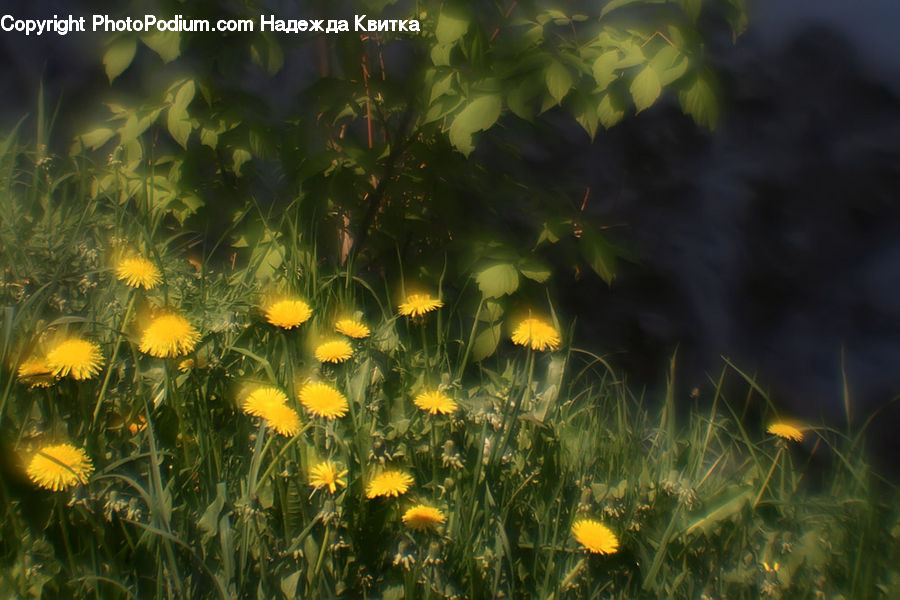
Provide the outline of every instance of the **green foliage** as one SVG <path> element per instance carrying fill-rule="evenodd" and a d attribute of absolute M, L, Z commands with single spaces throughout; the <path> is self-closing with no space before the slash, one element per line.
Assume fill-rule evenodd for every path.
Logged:
<path fill-rule="evenodd" d="M 477 283 L 480 290 L 485 297 L 494 298 L 513 293 L 518 289 L 519 283 L 519 278 L 517 270 L 513 265 L 501 263 L 487 268 L 480 272 L 476 278 Z"/>
<path fill-rule="evenodd" d="M 103 63 L 106 69 L 106 73 L 111 83 L 129 67 L 135 55 L 137 48 L 137 41 L 131 37 L 124 37 L 112 42 L 108 47 L 103 57 Z"/>
<path fill-rule="evenodd" d="M 684 88 L 679 95 L 679 99 L 685 112 L 691 115 L 698 124 L 710 127 L 714 127 L 717 123 L 719 114 L 716 98 L 711 81 L 711 76 L 707 73 L 700 73 L 692 76 L 685 84 Z"/>
<path fill-rule="evenodd" d="M 4 266 L 0 328 L 0 589 L 5 597 L 113 598 L 471 597 L 636 598 L 889 597 L 898 582 L 898 493 L 872 474 L 861 453 L 862 434 L 811 426 L 802 445 L 764 434 L 763 424 L 776 417 L 759 383 L 730 364 L 690 408 L 674 391 L 675 359 L 664 399 L 635 396 L 603 358 L 569 344 L 541 353 L 510 343 L 521 286 L 548 280 L 548 267 L 495 244 L 485 244 L 468 287 L 442 291 L 443 279 L 406 262 L 403 282 L 326 267 L 311 239 L 301 198 L 271 213 L 251 202 L 229 215 L 231 228 L 221 239 L 202 239 L 157 195 L 168 185 L 151 174 L 132 183 L 123 167 L 23 151 L 11 136 L 0 142 L 0 261 Z M 99 343 L 104 361 L 98 374 L 82 381 L 58 377 L 46 388 L 17 373 L 20 366 L 71 334 Z M 40 447 L 61 440 L 86 449 L 95 469 L 87 483 L 54 493 L 34 486 L 24 470 Z M 149 314 L 174 309 L 197 327 L 202 339 L 185 357 L 155 358 L 138 350 Z M 258 385 L 278 386 L 301 417 L 300 432 L 284 437 L 241 410 L 244 397 Z M 335 318 L 359 318 L 371 328 L 370 337 L 353 341 L 354 355 L 342 364 L 319 363 L 312 355 L 318 342 L 333 337 Z M 296 399 L 308 380 L 328 381 L 348 398 L 348 415 L 331 421 L 312 416 Z M 581 517 L 601 520 L 618 536 L 620 549 L 612 555 L 588 555 L 571 534 L 572 523 Z M 311 318 L 294 330 L 276 328 L 265 317 L 267 301 L 285 294 L 303 297 L 314 310 Z M 132 252 L 147 257 L 161 272 L 161 283 L 151 289 L 133 289 L 117 278 L 117 263 Z M 367 498 L 366 485 L 384 467 L 403 469 L 415 483 L 397 498 Z M 445 306 L 413 319 L 396 314 L 406 288 L 440 294 Z M 418 502 L 441 509 L 447 520 L 434 531 L 418 531 L 403 525 L 402 514 Z M 326 458 L 348 470 L 334 494 L 310 485 L 310 470 Z M 459 405 L 450 415 L 431 415 L 412 403 L 420 391 L 440 389 Z M 726 396 L 727 383 L 746 380 L 739 402 Z M 214 259 L 226 239 L 236 239 L 225 261 Z M 750 408 L 764 413 L 764 421 L 746 418 Z M 809 459 L 827 462 L 827 469 L 815 470 Z"/>
<path fill-rule="evenodd" d="M 495 239 L 523 259 L 545 260 L 581 271 L 584 265 L 611 283 L 618 258 L 596 250 L 611 244 L 599 223 L 587 223 L 570 185 L 550 185 L 540 193 L 522 190 L 514 174 L 502 176 L 467 159 L 487 137 L 501 139 L 506 128 L 533 127 L 548 110 L 569 113 L 591 139 L 633 113 L 648 110 L 663 98 L 677 96 L 684 111 L 701 126 L 714 128 L 720 111 L 697 19 L 703 13 L 724 15 L 737 36 L 746 23 L 742 0 L 615 1 L 588 8 L 576 4 L 428 2 L 375 4 L 359 8 L 371 18 L 413 18 L 420 21 L 422 33 L 329 34 L 318 39 L 314 56 L 309 56 L 307 38 L 314 35 L 256 31 L 226 36 L 175 32 L 110 36 L 101 59 L 115 100 L 106 104 L 111 114 L 76 139 L 72 152 L 94 151 L 98 161 L 114 156 L 109 173 L 97 182 L 108 194 L 153 196 L 184 221 L 200 210 L 238 210 L 251 192 L 262 205 L 302 197 L 304 219 L 318 223 L 313 234 L 323 256 L 358 272 L 393 264 L 399 248 L 403 260 L 440 246 L 453 253 L 448 280 L 459 286 L 467 276 L 469 249 L 463 241 L 482 235 L 481 226 L 492 221 L 520 221 L 528 231 Z M 250 73 L 274 87 L 302 50 L 319 65 L 320 78 L 303 89 L 290 108 L 274 119 L 263 91 L 236 90 L 234 82 Z M 217 4 L 205 2 L 192 5 L 192 18 L 255 18 L 270 11 L 251 0 L 233 14 L 222 14 Z M 552 216 L 573 225 L 557 236 L 564 244 L 535 247 L 542 223 Z M 384 57 L 399 43 L 412 62 L 400 68 Z M 159 175 L 169 183 L 142 190 L 135 183 Z M 582 223 L 594 228 L 593 240 L 582 244 L 577 238 Z M 486 158 L 515 150 L 502 141 L 492 145 Z M 158 7 L 178 14 L 182 4 L 168 0 Z M 210 220 L 220 229 L 228 224 Z"/>
<path fill-rule="evenodd" d="M 661 92 L 661 82 L 658 74 L 652 66 L 647 64 L 635 77 L 630 86 L 630 91 L 634 100 L 635 106 L 638 112 L 651 106 L 656 100 Z"/>
<path fill-rule="evenodd" d="M 501 102 L 499 94 L 485 94 L 471 100 L 454 119 L 449 129 L 449 139 L 457 149 L 467 154 L 473 150 L 472 135 L 477 132 L 489 129 L 499 118 L 501 110 Z"/>
<path fill-rule="evenodd" d="M 741 0 L 631 0 L 607 2 L 582 15 L 566 4 L 427 2 L 392 9 L 422 20 L 423 32 L 400 40 L 415 62 L 400 73 L 385 56 L 396 34 L 326 35 L 316 47 L 320 76 L 276 119 L 262 94 L 235 90 L 234 78 L 277 76 L 309 38 L 260 32 L 228 37 L 186 34 L 115 35 L 97 60 L 111 84 L 108 118 L 75 138 L 69 157 L 47 156 L 48 125 L 39 112 L 35 151 L 20 148 L 13 134 L 0 142 L 0 470 L 0 596 L 53 598 L 530 597 L 875 597 L 898 586 L 898 493 L 873 477 L 859 450 L 862 437 L 814 427 L 801 447 L 777 440 L 744 415 L 751 406 L 773 416 L 758 383 L 731 367 L 700 396 L 709 402 L 682 410 L 672 383 L 658 405 L 632 393 L 603 358 L 573 346 L 552 305 L 552 266 L 586 266 L 612 284 L 618 260 L 628 257 L 559 185 L 531 190 L 491 166 L 491 153 L 509 152 L 502 130 L 533 125 L 549 110 L 570 114 L 590 137 L 673 94 L 699 125 L 713 127 L 720 113 L 697 22 L 703 11 L 721 10 L 737 35 L 746 21 Z M 46 388 L 17 369 L 70 334 L 99 343 L 104 358 L 99 374 L 86 380 L 56 379 Z M 42 445 L 61 439 L 83 447 L 95 465 L 90 480 L 60 493 L 38 489 L 24 469 Z M 200 330 L 200 342 L 183 358 L 153 358 L 138 349 L 149 315 L 174 309 Z M 301 417 L 301 432 L 284 437 L 240 409 L 247 393 L 259 385 L 277 386 Z M 322 364 L 313 358 L 318 342 L 333 337 L 336 318 L 360 318 L 372 330 L 344 364 Z M 348 397 L 348 415 L 330 422 L 311 416 L 296 399 L 309 380 L 327 381 Z M 571 525 L 582 516 L 604 521 L 620 540 L 620 550 L 609 556 L 590 555 L 572 538 Z M 510 340 L 521 318 L 542 313 L 565 341 L 555 352 L 536 352 Z M 289 331 L 266 320 L 267 304 L 285 295 L 302 297 L 314 309 L 310 320 Z M 129 253 L 146 257 L 161 271 L 160 285 L 134 290 L 117 278 L 116 266 Z M 397 499 L 366 498 L 366 484 L 385 465 L 404 469 L 416 482 Z M 448 518 L 435 532 L 414 531 L 403 524 L 402 513 L 416 502 L 439 508 Z M 334 493 L 310 485 L 310 470 L 324 458 L 338 462 L 348 472 Z M 412 402 L 421 391 L 440 389 L 460 405 L 451 415 L 429 415 Z M 444 307 L 410 319 L 394 309 L 417 290 L 440 296 Z M 743 407 L 724 396 L 733 371 L 748 381 Z M 217 2 L 192 3 L 192 17 L 223 16 Z M 821 474 L 804 463 L 808 451 L 831 462 Z M 254 16 L 266 12 L 251 0 L 234 9 Z M 181 2 L 161 2 L 160 11 L 178 12 Z"/>

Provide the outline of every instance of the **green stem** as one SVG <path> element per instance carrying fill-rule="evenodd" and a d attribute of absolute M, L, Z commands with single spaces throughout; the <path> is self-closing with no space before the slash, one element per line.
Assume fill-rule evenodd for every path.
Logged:
<path fill-rule="evenodd" d="M 5 409 L 9 398 L 11 394 L 12 385 L 15 380 L 15 377 L 11 376 L 7 378 L 6 384 L 4 389 L 2 401 L 0 401 L 0 426 L 3 422 L 3 418 L 5 414 Z M 15 363 L 18 364 L 18 361 Z"/>
<path fill-rule="evenodd" d="M 527 360 L 528 368 L 528 373 L 527 382 L 521 398 L 519 402 L 515 404 L 511 413 L 504 421 L 503 432 L 500 445 L 498 444 L 497 450 L 501 459 L 515 427 L 518 416 L 522 409 L 524 404 L 530 399 L 531 388 L 533 383 L 534 365 L 534 351 L 529 347 Z"/>
<path fill-rule="evenodd" d="M 266 442 L 266 427 L 265 420 L 259 426 L 256 443 L 254 450 L 248 477 L 248 485 L 247 489 L 249 494 L 256 491 L 257 487 L 258 475 L 263 455 L 266 453 L 274 438 L 272 435 Z M 265 446 L 262 445 L 265 440 Z"/>
<path fill-rule="evenodd" d="M 779 448 L 771 467 L 765 479 L 759 492 L 752 505 L 752 508 L 755 509 L 764 493 L 784 451 L 784 445 L 781 445 Z"/>
<path fill-rule="evenodd" d="M 313 424 L 309 421 L 300 431 L 285 444 L 267 468 L 261 477 L 259 477 L 252 491 L 252 494 L 256 494 L 260 488 L 270 475 L 277 465 L 279 460 L 293 444 L 300 440 L 300 436 Z M 265 449 L 263 449 L 263 454 L 264 454 L 269 445 L 267 444 Z M 269 444 L 274 438 L 275 437 L 270 437 Z"/>
<path fill-rule="evenodd" d="M 423 361 L 427 372 L 429 368 L 430 363 L 429 361 L 427 340 L 424 320 L 420 325 L 420 331 L 422 340 L 423 356 Z"/>
<path fill-rule="evenodd" d="M 348 406 L 353 426 L 354 438 L 357 448 L 358 461 L 360 465 L 364 465 L 366 460 L 366 446 L 370 439 L 362 428 L 360 420 L 361 416 L 360 413 L 365 410 L 364 403 L 364 385 L 360 385 L 359 393 L 356 392 L 351 385 L 350 375 L 348 370 L 344 370 L 345 378 L 345 388 L 351 392 L 351 396 L 348 400 Z M 358 400 L 360 412 L 357 412 L 357 402 Z"/>
<path fill-rule="evenodd" d="M 61 502 L 61 498 L 57 496 L 56 501 L 56 505 L 62 536 L 70 571 L 70 575 L 73 579 L 75 576 L 75 570 L 72 550 L 68 530 L 67 521 L 62 509 Z"/>
<path fill-rule="evenodd" d="M 114 345 L 112 354 L 109 361 L 101 388 L 93 412 L 91 427 L 92 432 L 96 429 L 97 422 L 101 406 L 104 400 L 113 369 L 115 365 L 122 337 L 122 333 L 127 323 L 133 309 L 136 294 L 133 289 L 129 295 L 129 300 L 124 315 L 116 332 L 117 336 Z"/>
<path fill-rule="evenodd" d="M 149 471 L 152 491 L 150 497 L 151 525 L 160 529 L 166 534 L 171 535 L 171 509 L 166 500 L 166 494 L 162 479 L 153 421 L 148 400 L 143 396 L 144 407 L 147 421 L 146 426 L 146 437 L 148 441 L 151 467 Z M 163 547 L 168 565 L 170 581 L 174 586 L 179 596 L 184 597 L 184 588 L 170 539 L 166 537 L 161 537 Z M 162 560 L 159 567 L 162 568 Z"/>
<path fill-rule="evenodd" d="M 324 559 L 324 555 L 328 544 L 328 537 L 330 533 L 330 527 L 326 524 L 319 552 L 314 571 L 314 575 L 317 579 Z"/>
<path fill-rule="evenodd" d="M 480 315 L 485 299 L 483 293 L 476 312 L 476 313 L 464 354 L 457 375 L 457 379 L 461 379 L 463 373 L 470 355 L 471 349 L 474 343 L 474 340 Z"/>
<path fill-rule="evenodd" d="M 534 350 L 529 348 L 528 353 L 528 377 L 526 386 L 522 400 L 522 406 L 530 399 L 533 381 L 535 357 Z"/>
<path fill-rule="evenodd" d="M 250 508 L 251 494 L 255 494 L 257 478 L 262 454 L 264 453 L 268 446 L 264 447 L 263 445 L 265 438 L 266 426 L 264 420 L 260 425 L 258 430 L 256 442 L 251 460 L 250 470 L 248 474 L 248 481 L 242 497 L 242 501 L 246 510 Z M 244 518 L 242 525 L 242 530 L 241 543 L 238 557 L 240 578 L 239 587 L 243 585 L 247 577 L 246 570 L 247 559 L 249 551 L 250 537 L 248 518 Z"/>
<path fill-rule="evenodd" d="M 438 463 L 440 459 L 439 441 L 437 431 L 437 425 L 432 417 L 431 424 L 432 443 L 433 449 L 432 474 L 432 480 L 434 485 L 437 486 L 438 482 Z"/>

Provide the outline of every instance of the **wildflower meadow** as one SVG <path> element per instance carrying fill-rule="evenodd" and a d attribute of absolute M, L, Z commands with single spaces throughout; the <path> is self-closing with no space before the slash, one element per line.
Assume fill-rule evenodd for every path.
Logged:
<path fill-rule="evenodd" d="M 551 301 L 514 312 L 515 297 L 495 297 L 489 283 L 448 290 L 440 278 L 406 278 L 396 282 L 319 269 L 314 249 L 288 234 L 295 202 L 277 217 L 254 210 L 270 235 L 292 240 L 264 279 L 259 276 L 264 256 L 246 256 L 233 264 L 191 259 L 191 245 L 145 204 L 77 193 L 88 173 L 58 179 L 53 168 L 34 166 L 27 182 L 20 169 L 30 153 L 9 136 L 3 161 L 4 266 L 2 439 L 3 575 L 0 581 L 6 597 L 191 598 L 279 597 L 830 598 L 889 597 L 898 582 L 896 492 L 865 465 L 858 432 L 792 422 L 770 403 L 761 385 L 733 366 L 726 366 L 695 399 L 643 397 L 621 380 L 605 359 L 579 347 Z M 740 382 L 745 395 L 726 398 L 726 380 Z M 749 405 L 763 407 L 764 419 L 745 418 Z M 496 351 L 485 357 L 483 325 Z M 473 318 L 461 307 L 478 306 Z"/>
<path fill-rule="evenodd" d="M 713 124 L 703 69 L 652 33 L 622 27 L 596 34 L 584 47 L 565 46 L 584 20 L 548 11 L 513 42 L 452 3 L 420 7 L 428 67 L 409 89 L 427 98 L 405 101 L 372 53 L 359 76 L 321 80 L 321 93 L 350 98 L 323 108 L 303 107 L 316 121 L 290 121 L 266 129 L 230 109 L 253 110 L 178 56 L 201 56 L 209 37 L 143 38 L 133 69 L 152 67 L 172 80 L 143 106 L 110 102 L 110 121 L 61 149 L 51 144 L 55 117 L 45 101 L 0 142 L 0 598 L 197 599 L 365 598 L 830 599 L 896 598 L 900 592 L 900 500 L 895 483 L 868 464 L 865 421 L 852 417 L 849 391 L 845 424 L 800 419 L 769 398 L 765 382 L 729 359 L 710 365 L 707 383 L 690 394 L 680 390 L 678 353 L 660 373 L 661 393 L 634 383 L 590 340 L 575 336 L 576 315 L 557 302 L 552 277 L 568 242 L 585 271 L 612 282 L 616 260 L 624 255 L 589 222 L 550 200 L 533 209 L 534 237 L 518 245 L 490 232 L 490 214 L 478 223 L 448 196 L 450 188 L 530 194 L 480 168 L 469 152 L 501 113 L 498 66 L 510 56 L 490 52 L 545 52 L 552 39 L 589 67 L 564 56 L 539 77 L 543 102 L 571 109 L 583 121 L 575 75 L 609 84 L 585 125 L 591 135 L 625 117 L 618 93 L 639 112 L 654 102 L 662 86 L 679 85 L 686 112 L 702 124 Z M 130 68 L 135 39 L 112 36 L 102 66 L 111 84 Z M 246 36 L 261 70 L 276 69 L 278 47 L 271 38 Z M 521 85 L 525 99 L 503 95 L 503 113 L 531 110 L 530 86 Z M 369 37 L 337 57 L 356 62 Z M 324 132 L 320 146 L 298 142 L 312 130 Z M 517 16 L 505 8 L 494 17 L 501 27 Z M 457 66 L 482 56 L 480 74 Z"/>

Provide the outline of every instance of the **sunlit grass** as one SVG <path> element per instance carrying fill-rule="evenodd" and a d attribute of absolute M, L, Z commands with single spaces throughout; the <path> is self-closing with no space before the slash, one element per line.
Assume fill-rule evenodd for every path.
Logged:
<path fill-rule="evenodd" d="M 395 283 L 349 274 L 291 235 L 293 203 L 280 216 L 237 225 L 265 228 L 273 252 L 235 248 L 230 261 L 186 258 L 197 239 L 166 216 L 165 208 L 91 191 L 92 168 L 60 160 L 58 167 L 34 166 L 9 138 L 0 154 L 0 258 L 3 266 L 0 424 L 2 539 L 0 543 L 0 590 L 2 597 L 119 598 L 345 597 L 736 598 L 890 597 L 898 590 L 897 489 L 872 475 L 857 437 L 825 427 L 778 420 L 758 383 L 728 365 L 695 400 L 677 397 L 673 384 L 663 398 L 638 397 L 601 357 L 563 343 L 559 331 L 544 321 L 510 322 L 496 354 L 474 361 L 475 320 L 436 280 L 432 297 L 417 293 L 398 300 L 373 291 L 396 289 Z M 99 349 L 78 355 L 68 369 L 29 362 L 77 335 Z M 148 262 L 130 281 L 112 259 L 137 246 Z M 79 450 L 77 465 L 44 450 L 63 444 Z M 726 397 L 727 382 L 746 386 L 740 399 Z M 341 347 L 324 352 L 321 341 L 333 339 L 337 322 Z"/>

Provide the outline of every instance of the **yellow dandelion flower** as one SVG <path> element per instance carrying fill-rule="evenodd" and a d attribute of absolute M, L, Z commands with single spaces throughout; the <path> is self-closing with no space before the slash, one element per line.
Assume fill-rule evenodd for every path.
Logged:
<path fill-rule="evenodd" d="M 266 310 L 265 315 L 268 322 L 274 326 L 286 329 L 291 329 L 297 327 L 308 320 L 312 314 L 312 310 L 306 302 L 298 299 L 286 299 L 275 302 Z"/>
<path fill-rule="evenodd" d="M 367 338 L 370 334 L 370 329 L 364 323 L 351 319 L 340 319 L 335 324 L 335 329 L 337 332 L 352 338 L 358 339 Z"/>
<path fill-rule="evenodd" d="M 303 387 L 297 396 L 306 409 L 314 415 L 330 419 L 344 416 L 349 408 L 347 400 L 341 392 L 325 383 L 310 383 Z"/>
<path fill-rule="evenodd" d="M 266 421 L 267 426 L 273 429 L 281 435 L 290 436 L 296 435 L 300 430 L 301 426 L 299 415 L 287 405 L 288 398 L 281 390 L 270 386 L 264 386 L 256 389 L 246 397 L 242 405 L 242 410 L 250 415 L 262 418 Z"/>
<path fill-rule="evenodd" d="M 425 314 L 443 306 L 443 302 L 439 299 L 432 298 L 430 294 L 412 294 L 407 297 L 406 302 L 399 306 L 399 313 L 404 316 L 419 317 Z"/>
<path fill-rule="evenodd" d="M 300 418 L 296 411 L 287 405 L 275 405 L 268 408 L 262 416 L 265 420 L 268 426 L 279 434 L 290 437 L 297 435 L 301 429 L 301 425 Z"/>
<path fill-rule="evenodd" d="M 327 487 L 331 493 L 335 493 L 337 487 L 346 487 L 346 481 L 345 477 L 349 472 L 345 469 L 341 469 L 339 465 L 331 461 L 326 460 L 318 464 L 310 470 L 309 479 L 309 484 L 317 488 Z"/>
<path fill-rule="evenodd" d="M 93 342 L 78 338 L 70 338 L 58 344 L 47 353 L 46 360 L 54 376 L 59 377 L 70 376 L 77 380 L 88 379 L 99 373 L 100 367 L 104 364 L 99 345 Z"/>
<path fill-rule="evenodd" d="M 247 396 L 242 405 L 242 410 L 249 415 L 265 418 L 265 415 L 275 407 L 280 406 L 285 406 L 288 401 L 287 396 L 280 390 L 274 387 L 268 386 L 257 388 Z"/>
<path fill-rule="evenodd" d="M 415 530 L 422 531 L 426 531 L 435 528 L 446 521 L 446 517 L 441 510 L 421 504 L 419 504 L 407 510 L 402 517 L 402 521 L 409 527 Z"/>
<path fill-rule="evenodd" d="M 607 527 L 598 521 L 587 519 L 583 519 L 575 522 L 572 527 L 572 532 L 577 542 L 581 544 L 585 549 L 592 553 L 605 554 L 610 554 L 614 553 L 618 550 L 619 542 L 614 533 Z"/>
<path fill-rule="evenodd" d="M 558 333 L 555 328 L 545 322 L 535 318 L 527 318 L 518 325 L 511 338 L 514 343 L 523 346 L 530 346 L 532 350 L 543 351 L 547 349 L 554 350 L 559 346 L 561 341 Z"/>
<path fill-rule="evenodd" d="M 317 360 L 321 362 L 340 363 L 345 361 L 351 357 L 353 353 L 353 349 L 349 343 L 343 340 L 333 340 L 321 344 L 316 348 L 314 354 Z"/>
<path fill-rule="evenodd" d="M 154 263 L 143 257 L 130 257 L 122 260 L 118 265 L 116 269 L 117 279 L 125 281 L 126 284 L 132 287 L 142 287 L 149 290 L 157 285 L 161 282 L 161 278 L 160 271 Z"/>
<path fill-rule="evenodd" d="M 155 318 L 144 331 L 142 335 L 139 347 L 140 351 L 159 358 L 174 357 L 191 352 L 200 340 L 200 335 L 187 319 L 175 314 L 169 314 Z"/>
<path fill-rule="evenodd" d="M 457 408 L 457 403 L 452 399 L 439 391 L 430 391 L 419 394 L 414 400 L 414 404 L 420 409 L 428 412 L 433 415 L 440 414 L 449 414 L 454 412 Z"/>
<path fill-rule="evenodd" d="M 54 491 L 59 491 L 79 483 L 85 484 L 93 471 L 92 462 L 83 449 L 75 447 L 69 444 L 61 444 L 42 447 L 34 456 L 27 467 L 26 472 L 30 479 L 38 486 Z"/>
<path fill-rule="evenodd" d="M 367 486 L 366 496 L 371 499 L 379 496 L 392 497 L 396 497 L 405 493 L 414 482 L 413 477 L 406 473 L 398 471 L 389 470 L 383 472 L 372 479 Z"/>
<path fill-rule="evenodd" d="M 768 433 L 790 441 L 801 442 L 803 438 L 803 431 L 799 428 L 790 424 L 782 422 L 770 424 L 766 432 Z"/>
<path fill-rule="evenodd" d="M 31 357 L 20 364 L 17 370 L 18 379 L 32 387 L 50 387 L 55 380 L 50 366 L 46 359 L 38 357 Z"/>

